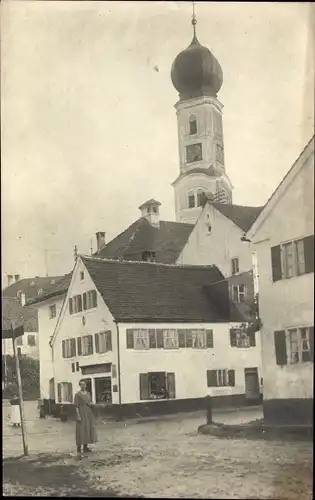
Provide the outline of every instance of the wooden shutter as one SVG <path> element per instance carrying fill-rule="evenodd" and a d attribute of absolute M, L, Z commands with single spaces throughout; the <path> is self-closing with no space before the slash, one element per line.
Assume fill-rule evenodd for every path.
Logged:
<path fill-rule="evenodd" d="M 206 346 L 209 348 L 213 348 L 214 345 L 213 340 L 213 330 L 209 329 L 207 329 L 206 332 Z"/>
<path fill-rule="evenodd" d="M 83 310 L 87 310 L 87 295 L 85 291 L 83 294 Z"/>
<path fill-rule="evenodd" d="M 149 348 L 155 348 L 157 347 L 156 340 L 156 334 L 155 329 L 150 329 L 148 330 L 149 334 Z"/>
<path fill-rule="evenodd" d="M 94 334 L 95 344 L 95 352 L 98 353 L 100 352 L 99 339 L 99 333 L 95 333 L 97 334 Z"/>
<path fill-rule="evenodd" d="M 250 346 L 253 347 L 257 346 L 256 345 L 256 336 L 254 331 L 248 333 Z"/>
<path fill-rule="evenodd" d="M 97 307 L 97 295 L 96 290 L 92 290 L 92 307 Z"/>
<path fill-rule="evenodd" d="M 127 349 L 133 349 L 134 347 L 134 330 L 132 329 L 127 329 L 126 332 L 126 339 Z"/>
<path fill-rule="evenodd" d="M 82 354 L 82 341 L 81 337 L 78 337 L 77 340 L 77 346 L 78 356 L 81 356 Z"/>
<path fill-rule="evenodd" d="M 93 335 L 89 335 L 87 336 L 88 338 L 88 354 L 93 354 Z"/>
<path fill-rule="evenodd" d="M 163 333 L 163 329 L 156 329 L 157 346 L 157 348 L 163 348 L 164 346 L 164 340 Z"/>
<path fill-rule="evenodd" d="M 314 235 L 312 235 L 305 238 L 304 239 L 304 246 L 305 266 L 305 272 L 307 273 L 314 272 Z"/>
<path fill-rule="evenodd" d="M 286 342 L 286 338 L 285 331 L 284 330 L 280 331 L 274 331 L 275 346 L 276 364 L 282 366 L 287 364 L 287 357 Z"/>
<path fill-rule="evenodd" d="M 78 307 L 78 311 L 81 312 L 82 310 L 82 295 L 77 295 Z"/>
<path fill-rule="evenodd" d="M 149 375 L 146 373 L 142 373 L 139 375 L 140 385 L 140 400 L 148 400 L 149 398 Z"/>
<path fill-rule="evenodd" d="M 309 327 L 309 335 L 310 353 L 310 359 L 313 363 L 314 361 L 314 327 L 312 326 L 313 327 Z"/>
<path fill-rule="evenodd" d="M 57 393 L 58 401 L 59 403 L 63 402 L 61 400 L 61 383 L 58 383 L 57 386 Z"/>
<path fill-rule="evenodd" d="M 271 254 L 272 270 L 272 274 L 273 282 L 275 282 L 282 279 L 281 257 L 281 250 L 280 245 L 271 248 Z"/>
<path fill-rule="evenodd" d="M 76 340 L 77 339 L 73 338 L 71 340 L 71 356 L 74 357 L 76 356 Z"/>
<path fill-rule="evenodd" d="M 236 386 L 235 385 L 235 370 L 228 370 L 228 385 L 232 387 Z"/>
<path fill-rule="evenodd" d="M 230 329 L 230 344 L 232 347 L 236 347 L 237 345 L 237 331 L 234 329 Z"/>
<path fill-rule="evenodd" d="M 69 298 L 69 311 L 70 315 L 73 314 L 73 299 L 71 298 Z"/>
<path fill-rule="evenodd" d="M 185 348 L 186 346 L 186 331 L 184 329 L 180 329 L 178 330 L 179 348 Z"/>
<path fill-rule="evenodd" d="M 62 357 L 65 358 L 66 356 L 66 344 L 64 340 L 62 342 Z"/>
<path fill-rule="evenodd" d="M 111 332 L 109 329 L 108 332 L 107 330 L 105 334 L 106 336 L 106 348 L 108 351 L 112 351 L 112 339 Z"/>
<path fill-rule="evenodd" d="M 186 347 L 189 348 L 193 347 L 193 344 L 192 331 L 193 330 L 190 329 L 186 330 Z"/>
<path fill-rule="evenodd" d="M 167 386 L 168 398 L 173 399 L 175 399 L 176 395 L 175 388 L 175 373 L 174 373 L 170 372 L 172 373 L 167 373 Z"/>
<path fill-rule="evenodd" d="M 73 402 L 73 396 L 72 383 L 68 383 L 68 402 L 71 403 Z"/>
<path fill-rule="evenodd" d="M 207 370 L 207 386 L 210 387 L 216 387 L 217 385 L 217 371 L 215 370 Z"/>

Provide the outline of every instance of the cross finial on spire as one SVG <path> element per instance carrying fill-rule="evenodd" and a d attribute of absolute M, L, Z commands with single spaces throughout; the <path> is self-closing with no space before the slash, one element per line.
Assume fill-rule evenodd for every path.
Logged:
<path fill-rule="evenodd" d="M 195 3 L 196 2 L 192 1 L 193 12 L 192 19 L 193 30 L 194 40 L 196 37 L 196 27 L 197 21 L 195 13 Z"/>

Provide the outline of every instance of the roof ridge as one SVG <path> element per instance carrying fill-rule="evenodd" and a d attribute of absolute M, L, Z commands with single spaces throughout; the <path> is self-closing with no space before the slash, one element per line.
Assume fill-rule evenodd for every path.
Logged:
<path fill-rule="evenodd" d="M 171 264 L 156 262 L 124 260 L 97 257 L 89 256 L 91 255 L 78 254 L 78 257 L 85 260 L 96 261 L 102 263 L 108 262 L 115 263 L 119 265 L 127 264 L 140 265 L 144 265 L 142 266 L 149 265 L 159 267 L 167 267 L 181 269 L 188 269 L 186 268 L 195 269 L 200 269 L 204 268 L 207 269 L 216 268 L 215 264 L 207 265 L 201 265 L 187 264 L 183 265 Z"/>

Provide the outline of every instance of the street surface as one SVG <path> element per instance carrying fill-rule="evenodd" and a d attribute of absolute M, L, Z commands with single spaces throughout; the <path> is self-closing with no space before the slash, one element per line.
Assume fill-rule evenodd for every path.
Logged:
<path fill-rule="evenodd" d="M 312 498 L 312 443 L 231 439 L 223 439 L 197 434 L 197 427 L 206 421 L 203 413 L 173 416 L 159 421 L 110 423 L 98 423 L 97 428 L 99 442 L 93 446 L 93 453 L 79 461 L 72 455 L 75 450 L 74 435 L 74 422 L 63 423 L 54 419 L 39 420 L 36 403 L 27 402 L 26 412 L 30 458 L 8 460 L 8 457 L 16 457 L 22 453 L 21 430 L 9 427 L 9 407 L 3 406 L 3 430 L 4 482 L 3 493 L 7 496 L 15 495 L 38 496 L 116 496 L 121 495 L 159 497 L 227 498 L 296 499 L 307 500 Z M 226 423 L 239 423 L 254 420 L 261 417 L 261 411 L 258 407 L 247 409 L 214 413 L 214 420 Z"/>

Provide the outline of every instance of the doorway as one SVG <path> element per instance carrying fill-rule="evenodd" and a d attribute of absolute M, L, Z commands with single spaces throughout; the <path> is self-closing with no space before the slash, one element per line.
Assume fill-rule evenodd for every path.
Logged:
<path fill-rule="evenodd" d="M 254 400 L 259 399 L 260 395 L 260 390 L 258 374 L 258 368 L 246 368 L 245 371 L 245 391 L 246 399 L 249 400 Z"/>

